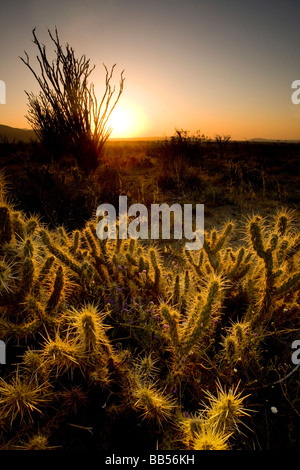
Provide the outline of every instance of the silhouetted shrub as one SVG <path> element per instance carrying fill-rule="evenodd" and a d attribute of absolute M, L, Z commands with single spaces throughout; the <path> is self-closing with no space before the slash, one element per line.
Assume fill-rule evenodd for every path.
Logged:
<path fill-rule="evenodd" d="M 38 96 L 27 92 L 29 111 L 26 117 L 39 138 L 57 159 L 68 153 L 74 153 L 81 167 L 88 173 L 97 168 L 103 147 L 111 132 L 111 128 L 107 127 L 108 120 L 122 93 L 124 80 L 122 71 L 119 90 L 114 102 L 112 100 L 115 90 L 111 83 L 115 65 L 110 70 L 104 65 L 106 73 L 104 94 L 100 102 L 97 100 L 93 84 L 89 85 L 88 79 L 95 67 L 90 68 L 90 60 L 84 55 L 76 59 L 74 49 L 67 44 L 64 52 L 56 28 L 54 37 L 48 29 L 49 35 L 56 48 L 56 60 L 49 62 L 46 52 L 46 46 L 40 43 L 33 28 L 33 42 L 37 46 L 39 55 L 37 57 L 40 68 L 40 76 L 30 64 L 28 55 L 25 51 L 26 59 L 20 58 L 33 74 L 41 89 Z"/>

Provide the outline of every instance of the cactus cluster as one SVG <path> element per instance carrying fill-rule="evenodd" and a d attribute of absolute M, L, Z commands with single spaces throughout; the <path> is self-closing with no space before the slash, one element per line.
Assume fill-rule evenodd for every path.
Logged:
<path fill-rule="evenodd" d="M 172 244 L 168 247 L 132 240 L 99 240 L 96 234 L 97 218 L 89 220 L 84 229 L 69 233 L 62 227 L 50 231 L 36 216 L 27 217 L 12 206 L 6 199 L 6 193 L 1 191 L 0 199 L 0 339 L 7 343 L 7 364 L 1 366 L 0 396 L 0 441 L 2 449 L 30 449 L 71 448 L 81 437 L 85 432 L 84 444 L 100 449 L 115 448 L 114 433 L 106 430 L 125 426 L 124 417 L 150 439 L 144 444 L 163 449 L 191 449 L 198 450 L 235 448 L 235 437 L 242 422 L 250 419 L 251 412 L 244 409 L 244 400 L 251 409 L 251 396 L 246 389 L 259 379 L 267 382 L 271 359 L 265 353 L 265 341 L 269 336 L 285 337 L 286 332 L 299 327 L 299 234 L 289 211 L 278 211 L 271 225 L 255 215 L 245 223 L 245 237 L 238 247 L 229 241 L 236 228 L 230 221 L 221 231 L 213 230 L 205 234 L 204 247 L 198 252 L 183 251 Z"/>
<path fill-rule="evenodd" d="M 246 396 L 242 397 L 240 392 L 238 392 L 238 384 L 235 389 L 230 389 L 227 391 L 217 382 L 217 396 L 207 392 L 209 402 L 205 404 L 204 409 L 201 409 L 192 416 L 184 417 L 180 422 L 182 433 L 182 440 L 185 444 L 187 449 L 200 450 L 225 450 L 229 449 L 229 439 L 239 428 L 242 417 L 249 416 L 248 410 L 243 407 L 243 402 Z"/>

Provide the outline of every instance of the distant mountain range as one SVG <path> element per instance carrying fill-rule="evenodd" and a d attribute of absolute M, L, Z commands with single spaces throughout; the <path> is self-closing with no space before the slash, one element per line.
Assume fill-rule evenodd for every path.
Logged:
<path fill-rule="evenodd" d="M 27 129 L 21 129 L 12 127 L 5 125 L 0 124 L 0 144 L 2 139 L 6 139 L 10 142 L 17 142 L 21 141 L 25 142 L 29 142 L 32 140 L 36 140 L 37 138 L 33 130 Z M 164 137 L 137 137 L 135 138 L 110 138 L 111 141 L 124 141 L 122 140 L 131 141 L 141 141 L 160 140 Z"/>
<path fill-rule="evenodd" d="M 1 142 L 1 138 L 7 139 L 10 142 L 17 141 L 29 142 L 32 140 L 36 140 L 36 136 L 33 130 L 27 129 L 21 129 L 12 127 L 5 125 L 0 124 L 0 144 Z M 147 137 L 125 138 L 111 138 L 110 141 L 147 141 L 160 140 L 166 137 L 161 137 L 155 136 L 157 137 Z M 300 139 L 296 140 L 288 140 L 257 138 L 249 139 L 249 142 L 276 142 L 299 143 Z"/>
<path fill-rule="evenodd" d="M 274 139 L 257 138 L 253 138 L 248 140 L 251 142 L 254 142 L 252 141 L 259 142 L 280 142 L 295 143 L 299 143 L 300 141 L 300 139 L 296 140 L 292 140 Z"/>
<path fill-rule="evenodd" d="M 1 137 L 8 140 L 10 142 L 14 142 L 12 141 L 19 142 L 17 141 L 29 142 L 32 140 L 36 140 L 36 136 L 33 130 L 28 129 L 24 129 L 14 128 L 9 126 L 3 125 L 0 124 L 0 144 L 1 142 Z"/>

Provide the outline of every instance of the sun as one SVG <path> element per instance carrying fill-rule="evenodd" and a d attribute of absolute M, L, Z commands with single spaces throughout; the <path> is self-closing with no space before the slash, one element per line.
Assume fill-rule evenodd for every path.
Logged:
<path fill-rule="evenodd" d="M 112 128 L 111 138 L 127 138 L 140 137 L 145 127 L 145 117 L 143 112 L 138 106 L 131 103 L 127 101 L 117 103 L 116 109 L 113 110 L 108 122 L 108 126 Z"/>

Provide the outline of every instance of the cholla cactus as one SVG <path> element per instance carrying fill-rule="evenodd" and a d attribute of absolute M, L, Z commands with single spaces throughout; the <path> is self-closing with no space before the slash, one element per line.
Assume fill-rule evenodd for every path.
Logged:
<path fill-rule="evenodd" d="M 199 411 L 195 414 L 188 417 L 182 417 L 179 422 L 179 426 L 181 437 L 180 439 L 187 449 L 202 450 L 226 450 L 230 448 L 228 440 L 237 431 L 239 431 L 239 426 L 244 418 L 250 415 L 248 410 L 244 408 L 243 403 L 247 396 L 242 397 L 241 392 L 237 392 L 238 386 L 226 392 L 218 381 L 217 385 L 218 389 L 216 397 L 210 392 L 205 392 L 210 402 L 205 405 L 204 410 Z"/>
<path fill-rule="evenodd" d="M 174 408 L 174 401 L 165 395 L 162 390 L 159 390 L 154 384 L 148 385 L 138 384 L 134 392 L 135 400 L 134 407 L 142 412 L 142 416 L 146 419 L 153 420 L 161 427 L 165 421 L 170 421 L 172 417 L 172 411 Z"/>
<path fill-rule="evenodd" d="M 225 245 L 228 239 L 234 228 L 234 223 L 228 222 L 225 226 L 221 234 L 218 236 L 216 231 L 212 231 L 210 239 L 206 236 L 204 240 L 204 249 L 207 254 L 210 263 L 215 273 L 219 273 L 221 267 L 220 252 Z"/>
<path fill-rule="evenodd" d="M 157 365 L 158 360 L 157 358 L 155 359 L 153 354 L 151 353 L 139 357 L 136 363 L 136 373 L 142 383 L 149 383 L 153 382 L 159 371 L 159 369 Z"/>
<path fill-rule="evenodd" d="M 230 449 L 228 442 L 229 438 L 231 437 L 232 433 L 222 433 L 208 421 L 202 420 L 199 431 L 194 434 L 192 442 L 190 449 L 201 451 L 222 451 Z"/>
<path fill-rule="evenodd" d="M 156 250 L 152 248 L 149 252 L 149 256 L 154 270 L 154 287 L 157 288 L 159 287 L 159 283 L 161 278 L 161 267 L 158 258 L 158 254 Z"/>
<path fill-rule="evenodd" d="M 9 206 L 0 206 L 0 246 L 4 245 L 5 243 L 9 243 L 13 235 L 13 230 L 11 216 L 11 210 Z"/>
<path fill-rule="evenodd" d="M 241 396 L 243 392 L 238 392 L 239 383 L 235 388 L 231 388 L 227 392 L 221 385 L 219 381 L 217 384 L 218 389 L 215 397 L 211 392 L 207 392 L 209 403 L 206 407 L 206 416 L 211 425 L 221 432 L 229 432 L 237 430 L 239 425 L 245 417 L 249 416 L 249 410 L 243 406 L 243 402 L 248 396 Z"/>
<path fill-rule="evenodd" d="M 63 269 L 60 265 L 57 270 L 51 294 L 48 300 L 47 301 L 46 310 L 51 312 L 52 311 L 58 306 L 61 299 L 63 295 L 65 282 Z"/>
<path fill-rule="evenodd" d="M 56 377 L 60 376 L 68 371 L 73 372 L 78 365 L 78 351 L 75 343 L 70 337 L 62 338 L 61 336 L 57 331 L 55 336 L 52 340 L 50 337 L 46 340 L 42 350 L 41 351 L 41 355 L 43 360 L 43 364 L 50 372 L 54 372 Z"/>
<path fill-rule="evenodd" d="M 221 279 L 213 276 L 208 282 L 201 297 L 196 299 L 190 308 L 188 308 L 186 316 L 181 315 L 179 310 L 175 307 L 171 307 L 166 303 L 162 303 L 159 310 L 161 315 L 166 323 L 168 327 L 166 335 L 169 339 L 170 345 L 172 349 L 174 357 L 173 372 L 175 377 L 179 375 L 183 375 L 188 357 L 190 353 L 199 343 L 206 333 L 208 328 L 212 321 L 214 315 L 218 309 L 217 303 L 218 303 L 223 284 Z"/>
<path fill-rule="evenodd" d="M 43 408 L 48 404 L 51 398 L 50 391 L 47 383 L 38 385 L 36 385 L 33 381 L 21 378 L 18 372 L 15 377 L 14 377 L 8 382 L 0 378 L 0 396 L 1 414 L 11 427 L 16 423 L 25 424 L 27 419 L 33 421 L 35 415 L 41 413 Z"/>
<path fill-rule="evenodd" d="M 254 367 L 259 368 L 260 356 L 259 343 L 261 339 L 257 333 L 252 330 L 251 323 L 246 321 L 241 321 L 239 322 L 233 322 L 231 327 L 227 328 L 227 333 L 222 343 L 226 359 L 231 366 L 243 371 L 247 374 L 247 371 Z"/>
<path fill-rule="evenodd" d="M 17 277 L 16 273 L 14 269 L 14 265 L 13 262 L 9 263 L 3 258 L 4 259 L 0 259 L 0 298 L 4 295 L 8 293 L 13 290 Z"/>
<path fill-rule="evenodd" d="M 104 431 L 128 418 L 141 426 L 141 431 L 157 438 L 159 448 L 177 449 L 182 444 L 186 449 L 199 450 L 234 448 L 235 433 L 249 413 L 244 405 L 249 382 L 254 390 L 257 379 L 269 380 L 273 365 L 263 351 L 269 339 L 281 341 L 296 328 L 299 314 L 299 232 L 293 224 L 293 213 L 281 210 L 270 223 L 255 216 L 249 218 L 245 228 L 246 238 L 237 240 L 239 245 L 230 243 L 230 237 L 235 234 L 235 225 L 229 221 L 220 231 L 214 229 L 205 235 L 204 248 L 195 253 L 156 246 L 135 240 L 99 240 L 96 233 L 96 221 L 92 218 L 83 229 L 69 233 L 62 227 L 49 231 L 36 216 L 27 217 L 7 203 L 1 189 L 0 175 L 0 339 L 8 341 L 13 364 L 6 369 L 0 384 L 0 445 L 4 448 L 48 449 L 56 439 L 56 432 L 62 425 L 65 445 L 70 442 L 66 423 L 77 423 L 104 436 Z M 237 390 L 237 374 L 242 378 L 244 389 Z M 206 395 L 206 404 L 199 411 L 199 405 Z M 220 380 L 216 394 L 214 384 L 216 379 Z"/>
<path fill-rule="evenodd" d="M 107 328 L 104 324 L 103 321 L 106 315 L 98 310 L 94 305 L 88 305 L 79 310 L 74 308 L 67 312 L 70 331 L 72 331 L 76 339 L 78 347 L 87 360 L 90 354 L 97 354 L 101 353 L 108 357 L 113 358 L 113 350 L 106 334 Z"/>
<path fill-rule="evenodd" d="M 37 450 L 41 451 L 57 449 L 56 448 L 55 446 L 50 446 L 48 441 L 48 437 L 45 435 L 41 434 L 37 434 L 33 436 L 26 442 L 21 442 L 20 445 L 16 446 L 16 449 L 33 451 Z"/>
<path fill-rule="evenodd" d="M 252 318 L 252 322 L 256 324 L 269 321 L 280 299 L 293 292 L 293 290 L 299 288 L 300 275 L 299 268 L 292 262 L 297 253 L 298 239 L 298 235 L 295 235 L 295 228 L 292 223 L 292 219 L 287 211 L 283 210 L 277 213 L 272 227 L 268 228 L 265 221 L 257 217 L 253 217 L 248 220 L 249 240 L 253 249 L 263 264 L 261 267 L 258 261 L 258 268 L 262 273 L 258 280 L 259 285 L 258 288 L 261 293 L 260 300 L 260 304 L 256 314 Z"/>

